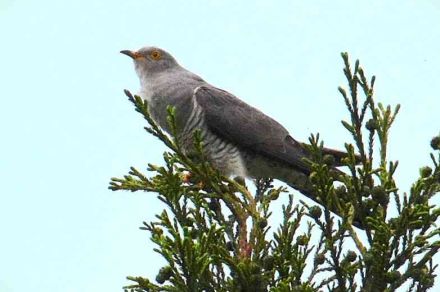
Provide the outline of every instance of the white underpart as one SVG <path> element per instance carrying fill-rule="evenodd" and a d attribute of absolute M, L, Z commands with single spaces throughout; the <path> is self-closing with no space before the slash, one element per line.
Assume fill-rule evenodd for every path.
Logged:
<path fill-rule="evenodd" d="M 204 119 L 201 108 L 198 104 L 196 100 L 195 95 L 197 91 L 200 87 L 198 87 L 194 90 L 194 94 L 192 99 L 193 109 L 183 129 L 183 133 L 188 133 L 194 128 L 198 126 L 200 129 L 201 123 L 203 126 L 204 122 Z M 199 117 L 199 121 L 195 122 L 197 116 Z"/>
<path fill-rule="evenodd" d="M 237 155 L 239 156 L 233 161 L 229 167 L 232 169 L 233 169 L 233 175 L 242 177 L 243 178 L 249 177 L 242 158 L 241 155 Z"/>
<path fill-rule="evenodd" d="M 140 78 L 141 84 L 141 89 L 139 93 L 140 96 L 149 103 L 152 101 L 153 93 L 153 92 L 152 88 L 150 84 L 151 82 L 146 81 L 144 78 Z"/>
<path fill-rule="evenodd" d="M 216 161 L 221 161 L 226 164 L 222 169 L 225 175 L 231 175 L 240 176 L 244 178 L 248 177 L 247 170 L 240 152 L 235 146 L 224 141 L 219 141 L 220 146 L 225 147 L 223 151 L 227 151 L 229 155 L 226 155 L 228 161 L 224 161 L 225 157 L 224 153 L 210 153 L 210 156 L 214 163 L 214 165 Z M 197 125 L 205 125 L 203 113 L 202 109 L 197 102 L 195 95 L 200 88 L 200 86 L 195 88 L 194 93 L 192 100 L 193 104 L 193 110 L 184 128 L 184 132 L 190 132 L 190 129 L 194 129 L 194 120 L 198 120 Z M 201 130 L 206 133 L 209 129 L 203 128 Z M 221 140 L 218 138 L 214 138 L 214 140 Z M 203 141 L 206 143 L 207 141 Z"/>

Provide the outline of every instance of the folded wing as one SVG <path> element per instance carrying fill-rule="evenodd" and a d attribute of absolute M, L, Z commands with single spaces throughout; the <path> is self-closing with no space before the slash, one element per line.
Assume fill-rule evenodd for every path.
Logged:
<path fill-rule="evenodd" d="M 286 129 L 280 124 L 257 109 L 247 104 L 228 92 L 214 87 L 203 86 L 197 88 L 194 94 L 198 104 L 203 108 L 204 117 L 209 129 L 217 135 L 241 148 L 243 148 L 287 164 L 296 169 L 306 173 L 310 173 L 310 166 L 302 158 L 307 157 L 308 153 L 304 146 L 291 137 Z"/>

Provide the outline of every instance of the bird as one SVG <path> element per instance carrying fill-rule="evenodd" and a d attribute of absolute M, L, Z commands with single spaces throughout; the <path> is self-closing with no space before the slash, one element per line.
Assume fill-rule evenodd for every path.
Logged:
<path fill-rule="evenodd" d="M 307 159 L 311 159 L 311 154 L 302 142 L 297 141 L 289 134 L 288 130 L 274 119 L 225 90 L 215 87 L 196 74 L 182 67 L 172 55 L 165 50 L 154 46 L 147 46 L 137 50 L 122 50 L 121 53 L 133 59 L 135 70 L 139 78 L 141 88 L 139 93 L 140 97 L 147 102 L 150 115 L 157 124 L 167 132 L 171 134 L 170 126 L 167 120 L 167 106 L 175 107 L 176 128 L 182 148 L 189 155 L 194 149 L 194 131 L 199 130 L 203 145 L 204 153 L 211 164 L 224 175 L 255 179 L 260 178 L 272 178 L 282 181 L 316 202 L 322 205 L 314 190 L 309 177 L 312 171 L 311 166 Z M 328 154 L 334 157 L 334 163 L 332 169 L 343 165 L 343 158 L 348 157 L 346 152 L 328 148 L 323 148 L 323 154 Z M 339 214 L 335 208 L 330 208 L 334 213 Z"/>

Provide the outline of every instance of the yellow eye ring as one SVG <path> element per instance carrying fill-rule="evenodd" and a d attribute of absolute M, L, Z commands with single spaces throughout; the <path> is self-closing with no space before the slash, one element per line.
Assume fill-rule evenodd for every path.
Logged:
<path fill-rule="evenodd" d="M 155 60 L 159 60 L 161 57 L 161 53 L 159 51 L 155 50 L 156 51 L 151 52 L 150 57 L 151 55 L 151 58 Z"/>

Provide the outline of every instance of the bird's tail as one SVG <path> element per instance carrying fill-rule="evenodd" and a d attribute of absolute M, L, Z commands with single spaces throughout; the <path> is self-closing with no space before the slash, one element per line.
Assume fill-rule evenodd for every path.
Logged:
<path fill-rule="evenodd" d="M 343 159 L 347 157 L 347 152 L 337 150 L 329 148 L 324 147 L 322 150 L 323 155 L 329 155 L 333 156 L 335 160 L 333 166 L 337 167 L 345 165 L 343 161 Z M 357 155 L 355 155 L 355 158 L 356 164 L 360 164 L 361 162 L 361 156 Z"/>

